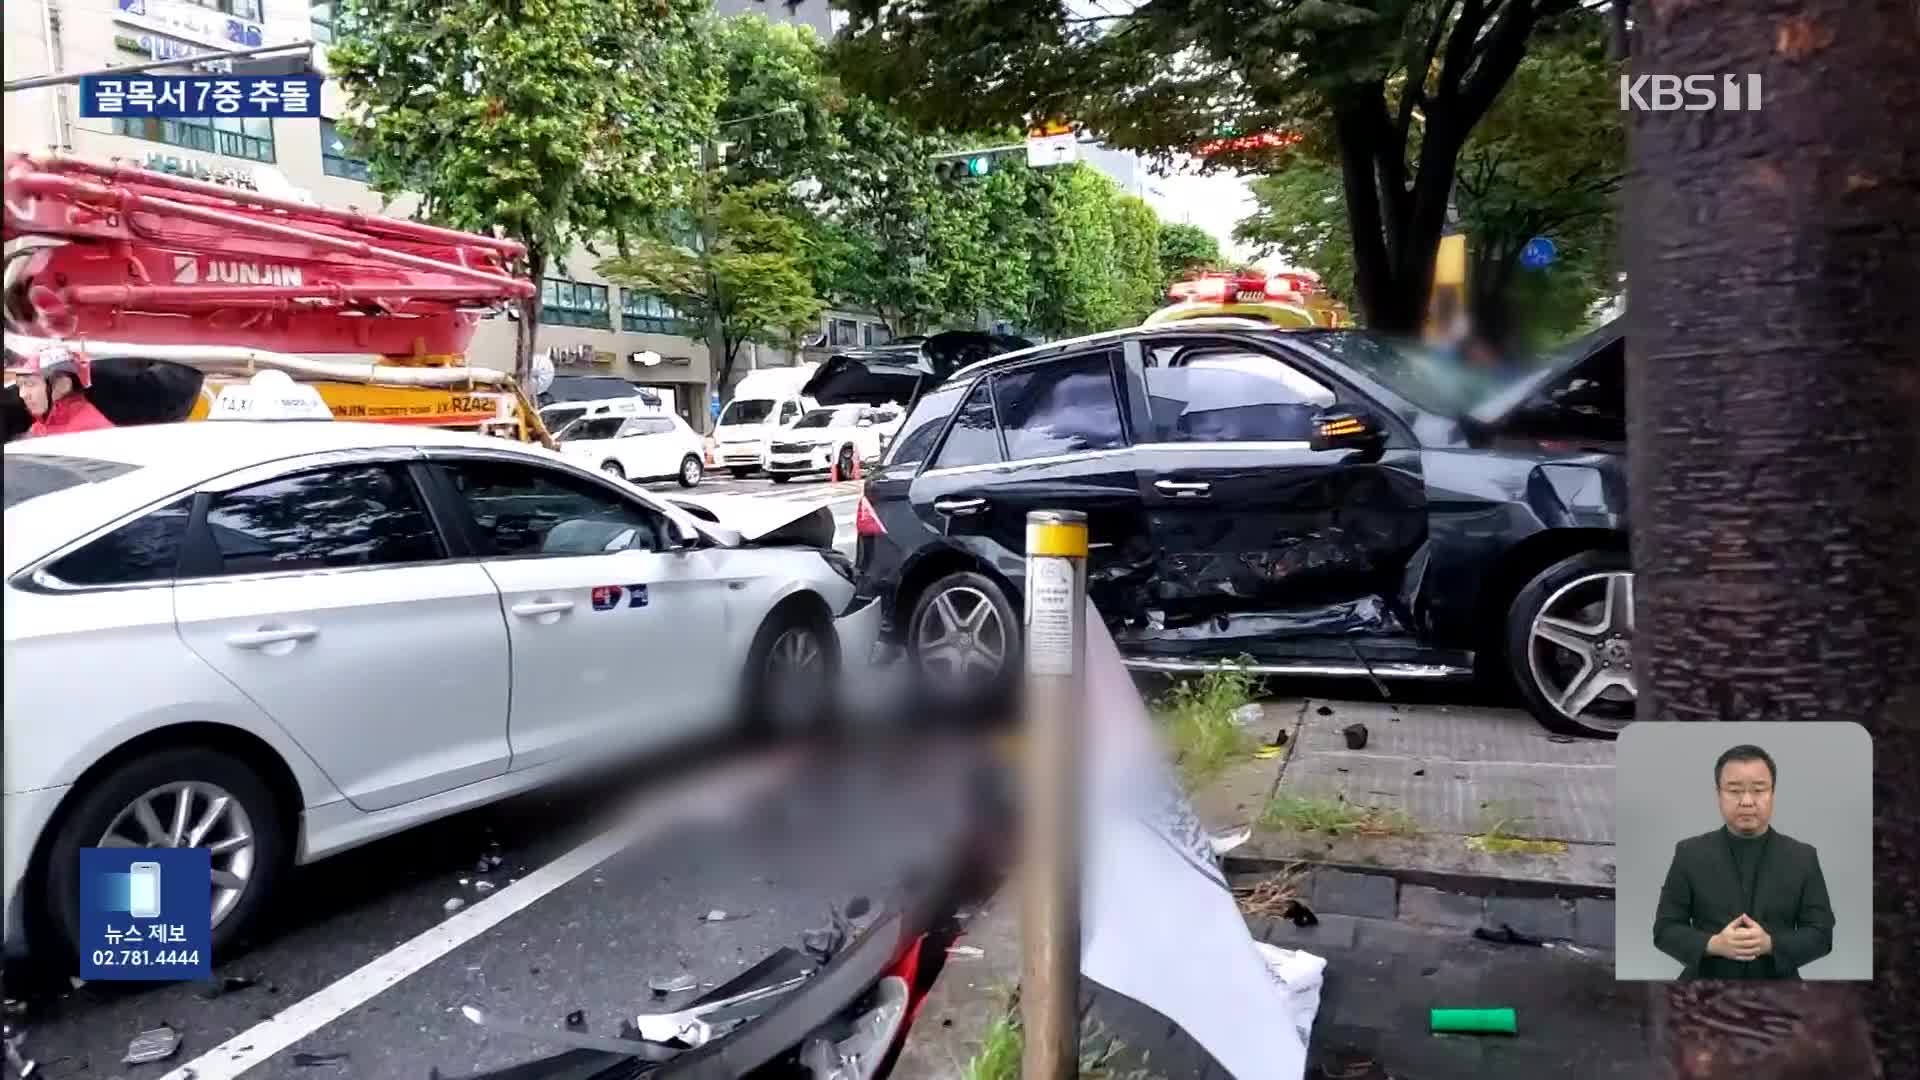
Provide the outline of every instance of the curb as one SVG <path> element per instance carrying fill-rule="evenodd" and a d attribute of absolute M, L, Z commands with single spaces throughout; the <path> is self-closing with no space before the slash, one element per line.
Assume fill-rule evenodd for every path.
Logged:
<path fill-rule="evenodd" d="M 1554 898 L 1567 899 L 1616 899 L 1616 887 L 1609 885 L 1586 884 L 1533 878 L 1518 878 L 1450 871 L 1438 871 L 1344 862 L 1262 857 L 1242 857 L 1229 854 L 1222 861 L 1229 876 L 1241 874 L 1267 874 L 1290 869 L 1318 870 L 1325 869 L 1370 876 L 1389 877 L 1401 884 L 1423 886 L 1482 898 L 1503 897 L 1522 899 Z"/>

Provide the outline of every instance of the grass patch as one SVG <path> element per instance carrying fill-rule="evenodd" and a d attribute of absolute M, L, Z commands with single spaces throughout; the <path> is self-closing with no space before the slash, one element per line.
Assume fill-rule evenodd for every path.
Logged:
<path fill-rule="evenodd" d="M 1177 684 L 1155 706 L 1168 735 L 1182 782 L 1190 792 L 1212 780 L 1233 763 L 1249 758 L 1256 748 L 1257 736 L 1234 724 L 1231 713 L 1254 700 L 1260 681 L 1250 673 L 1228 669 L 1211 671 Z"/>
<path fill-rule="evenodd" d="M 1023 1037 L 1017 1014 L 1011 1012 L 995 1021 L 989 1029 L 980 1051 L 968 1065 L 964 1076 L 965 1080 L 1020 1080 Z M 1083 1053 L 1079 1071 L 1080 1080 L 1158 1080 L 1155 1076 L 1144 1069 L 1123 1073 L 1117 1071 L 1113 1061 L 1125 1048 L 1118 1040 L 1104 1037 L 1097 1031 L 1082 1034 Z M 1086 1049 L 1091 1043 L 1096 1049 Z"/>
<path fill-rule="evenodd" d="M 1279 794 L 1270 799 L 1263 811 L 1260 821 L 1261 828 L 1336 835 L 1383 836 L 1413 836 L 1419 831 L 1409 814 L 1396 809 L 1358 806 L 1336 798 Z"/>
<path fill-rule="evenodd" d="M 1531 815 L 1521 813 L 1504 803 L 1486 803 L 1481 808 L 1481 833 L 1466 837 L 1466 845 L 1471 850 L 1492 854 L 1521 854 L 1554 855 L 1567 854 L 1568 847 L 1564 841 L 1529 837 L 1520 831 L 1520 826 L 1531 819 Z"/>

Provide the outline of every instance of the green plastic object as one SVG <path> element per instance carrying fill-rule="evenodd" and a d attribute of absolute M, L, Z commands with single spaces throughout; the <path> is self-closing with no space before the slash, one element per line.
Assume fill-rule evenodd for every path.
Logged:
<path fill-rule="evenodd" d="M 1513 1034 L 1517 1033 L 1517 1018 L 1514 1008 L 1452 1009 L 1437 1009 L 1430 1009 L 1430 1024 L 1432 1033 Z"/>

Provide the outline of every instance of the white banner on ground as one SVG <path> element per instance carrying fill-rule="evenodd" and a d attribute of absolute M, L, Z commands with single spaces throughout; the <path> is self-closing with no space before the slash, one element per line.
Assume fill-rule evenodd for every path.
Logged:
<path fill-rule="evenodd" d="M 1237 1080 L 1300 1080 L 1305 1071 L 1307 1042 L 1318 1006 L 1323 958 L 1255 943 L 1219 866 L 1207 835 L 1169 769 L 1144 704 L 1096 610 L 1087 605 L 1087 810 L 1081 969 L 1086 977 L 1153 1009 L 1179 1025 Z"/>

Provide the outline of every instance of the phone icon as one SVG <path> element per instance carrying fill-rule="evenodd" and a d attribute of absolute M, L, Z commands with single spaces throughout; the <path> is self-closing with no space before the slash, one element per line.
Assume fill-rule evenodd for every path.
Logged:
<path fill-rule="evenodd" d="M 130 914 L 136 918 L 152 918 L 161 914 L 161 867 L 158 862 L 133 862 L 130 867 Z"/>

